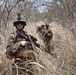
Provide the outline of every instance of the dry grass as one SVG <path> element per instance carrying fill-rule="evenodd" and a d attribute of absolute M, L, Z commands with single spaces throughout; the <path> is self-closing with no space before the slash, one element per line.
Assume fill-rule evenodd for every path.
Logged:
<path fill-rule="evenodd" d="M 62 26 L 52 22 L 51 24 L 50 22 L 50 27 L 52 30 L 54 34 L 53 39 L 52 41 L 54 46 L 54 51 L 53 49 L 54 56 L 52 56 L 44 51 L 43 51 L 39 49 L 38 50 L 39 55 L 38 53 L 37 56 L 37 62 L 43 66 L 44 67 L 46 68 L 39 67 L 39 69 L 38 67 L 40 74 L 38 75 L 76 75 L 76 54 L 75 56 L 76 52 L 75 50 L 76 48 L 76 40 L 75 40 L 73 35 L 72 32 L 66 29 L 62 29 L 64 28 Z M 0 74 L 1 72 L 5 73 L 0 75 L 3 75 L 11 75 L 11 68 L 9 67 L 8 69 L 8 66 L 11 66 L 10 64 L 11 64 L 9 60 L 7 60 L 4 53 L 6 51 L 0 50 L 0 61 L 1 59 L 0 68 Z M 42 45 L 43 45 L 42 41 L 38 36 L 36 32 L 36 27 L 33 25 L 28 25 L 26 28 L 26 29 L 29 34 L 33 34 L 34 36 L 38 38 L 38 42 Z M 40 25 L 42 24 L 41 22 Z M 7 74 L 6 73 L 6 72 L 7 70 Z M 4 70 L 5 70 L 6 70 L 5 72 Z M 9 72 L 8 70 L 9 69 Z"/>

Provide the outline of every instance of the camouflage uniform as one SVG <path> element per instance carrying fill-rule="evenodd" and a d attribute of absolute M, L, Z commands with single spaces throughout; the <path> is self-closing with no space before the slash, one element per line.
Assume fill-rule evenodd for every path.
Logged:
<path fill-rule="evenodd" d="M 24 40 L 26 39 L 19 37 L 18 39 L 17 37 L 17 33 L 18 35 L 17 31 L 15 32 L 10 34 L 10 36 L 8 40 L 6 51 L 7 58 L 12 59 L 14 58 L 15 60 L 14 59 L 14 64 L 12 66 L 12 75 L 16 75 L 18 72 L 18 75 L 28 75 L 26 74 L 31 75 L 35 75 L 37 74 L 32 74 L 36 72 L 36 67 L 35 69 L 34 65 L 30 64 L 31 60 L 32 62 L 31 58 L 25 58 L 22 56 L 20 55 L 19 57 L 18 55 L 21 50 L 24 50 L 22 51 L 27 50 L 32 51 L 33 49 L 31 45 L 24 46 L 26 47 L 21 46 L 20 41 Z M 29 38 L 26 34 L 27 34 L 24 30 L 24 36 L 25 34 L 26 38 L 30 39 Z M 35 39 L 32 35 L 31 38 L 32 36 L 35 40 L 36 38 Z M 17 66 L 18 66 L 18 67 L 17 68 Z"/>
<path fill-rule="evenodd" d="M 52 29 L 45 29 L 44 32 L 43 36 L 44 38 L 44 42 L 46 50 L 46 51 L 50 53 L 51 51 L 51 42 L 53 34 L 51 30 Z"/>
<path fill-rule="evenodd" d="M 53 36 L 53 32 L 52 31 L 49 27 L 49 25 L 44 25 L 43 27 L 43 25 L 40 27 L 38 27 L 37 32 L 44 43 L 45 47 L 45 50 L 49 53 L 50 53 L 52 48 L 51 45 L 51 41 Z"/>

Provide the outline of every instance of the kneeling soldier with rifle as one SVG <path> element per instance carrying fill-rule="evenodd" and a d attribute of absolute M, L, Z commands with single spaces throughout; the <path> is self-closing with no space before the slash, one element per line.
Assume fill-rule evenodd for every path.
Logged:
<path fill-rule="evenodd" d="M 20 14 L 18 14 L 18 21 L 16 21 L 12 24 L 16 27 L 16 31 L 10 34 L 10 37 L 9 37 L 6 50 L 6 54 L 7 58 L 12 60 L 14 57 L 15 60 L 14 61 L 15 65 L 14 63 L 12 68 L 13 68 L 12 72 L 13 70 L 12 75 L 16 75 L 18 72 L 19 74 L 18 75 L 28 75 L 26 74 L 30 75 L 34 75 L 33 71 L 32 73 L 33 70 L 31 66 L 33 66 L 27 63 L 31 61 L 36 61 L 36 59 L 35 55 L 33 51 L 34 49 L 34 45 L 38 47 L 40 47 L 40 46 L 37 42 L 36 44 L 37 39 L 36 38 L 32 36 L 27 34 L 26 31 L 23 30 L 26 25 L 26 22 L 25 21 L 21 21 L 20 18 Z M 16 71 L 18 70 L 14 67 L 17 65 L 19 66 L 19 72 Z M 29 69 L 27 72 L 26 68 Z"/>

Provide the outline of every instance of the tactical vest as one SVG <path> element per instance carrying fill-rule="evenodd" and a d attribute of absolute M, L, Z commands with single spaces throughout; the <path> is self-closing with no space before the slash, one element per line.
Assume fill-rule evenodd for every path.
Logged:
<path fill-rule="evenodd" d="M 29 42 L 31 44 L 26 45 L 28 46 L 22 47 L 22 48 L 26 50 L 28 49 L 29 50 L 33 50 L 33 48 L 29 37 L 27 33 L 28 32 L 23 31 L 24 34 L 23 34 L 26 38 L 21 37 L 23 36 L 18 35 L 18 33 L 13 33 L 14 37 L 14 44 L 21 41 L 25 41 L 24 40 Z"/>

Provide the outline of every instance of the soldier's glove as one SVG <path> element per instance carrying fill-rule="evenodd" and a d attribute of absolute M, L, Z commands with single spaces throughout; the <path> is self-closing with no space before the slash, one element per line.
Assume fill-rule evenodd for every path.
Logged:
<path fill-rule="evenodd" d="M 29 42 L 27 41 L 22 41 L 20 42 L 22 46 L 25 46 L 29 44 Z"/>

